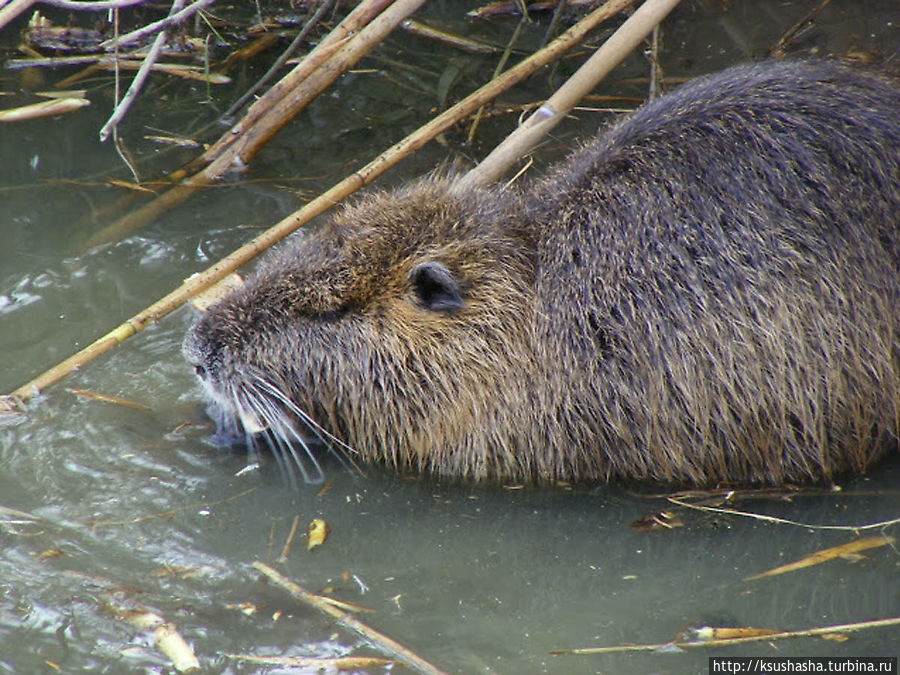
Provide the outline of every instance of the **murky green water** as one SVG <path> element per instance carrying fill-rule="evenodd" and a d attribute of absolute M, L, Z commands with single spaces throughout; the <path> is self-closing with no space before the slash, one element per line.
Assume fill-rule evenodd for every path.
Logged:
<path fill-rule="evenodd" d="M 687 627 L 707 625 L 798 629 L 900 616 L 900 560 L 895 547 L 877 547 L 855 562 L 840 560 L 767 580 L 743 582 L 742 578 L 854 538 L 852 532 L 816 531 L 732 517 L 682 513 L 685 527 L 648 534 L 630 530 L 632 520 L 667 507 L 665 501 L 641 498 L 623 487 L 520 489 L 405 480 L 370 468 L 362 477 L 332 466 L 329 487 L 288 488 L 271 460 L 259 471 L 241 472 L 247 458 L 213 447 L 193 375 L 180 356 L 180 341 L 193 316 L 183 308 L 31 402 L 28 414 L 0 426 L 0 506 L 25 513 L 0 512 L 0 672 L 166 672 L 170 665 L 146 636 L 109 612 L 109 604 L 137 603 L 177 623 L 208 673 L 283 672 L 228 659 L 226 653 L 324 656 L 379 653 L 361 639 L 261 582 L 250 564 L 278 559 L 295 515 L 303 526 L 320 516 L 332 526 L 327 544 L 310 554 L 299 538 L 280 569 L 304 587 L 373 609 L 360 618 L 450 673 L 705 673 L 709 655 L 897 655 L 898 629 L 860 631 L 844 642 L 808 639 L 672 654 L 550 656 L 553 648 L 667 642 Z M 451 61 L 461 74 L 448 94 L 454 100 L 488 77 L 494 63 L 398 34 L 376 55 L 417 65 L 418 71 L 365 72 L 388 66 L 369 58 L 279 135 L 254 161 L 251 172 L 230 184 L 205 191 L 142 229 L 87 248 L 84 242 L 114 219 L 106 209 L 132 195 L 103 181 L 128 177 L 112 146 L 98 144 L 96 133 L 109 111 L 110 77 L 94 75 L 84 83 L 93 106 L 67 117 L 0 126 L 0 392 L 11 390 L 125 319 L 303 203 L 304 195 L 326 188 L 428 119 L 439 102 L 438 83 Z M 728 3 L 688 3 L 667 22 L 661 57 L 669 76 L 693 76 L 762 53 L 817 2 L 732 1 Z M 121 131 L 130 150 L 152 178 L 153 166 L 177 167 L 191 152 L 161 153 L 144 135 L 187 134 L 208 123 L 259 74 L 254 64 L 206 101 L 205 86 L 156 77 Z M 844 482 L 842 494 L 744 503 L 740 506 L 803 523 L 861 524 L 898 517 L 900 464 L 895 456 L 863 479 Z M 896 2 L 835 0 L 797 47 L 802 53 L 867 52 L 897 57 L 899 11 Z M 484 126 L 483 146 L 461 150 L 455 133 L 393 170 L 382 183 L 409 179 L 457 153 L 481 154 L 514 123 L 506 116 Z M 460 18 L 475 3 L 431 2 L 422 13 L 431 20 L 503 43 L 516 19 L 471 23 Z M 548 143 L 553 154 L 607 117 L 606 112 L 582 111 Z M 538 100 L 572 68 L 569 62 L 503 98 L 508 101 Z M 0 71 L 0 107 L 26 103 L 21 72 Z M 75 396 L 74 387 L 144 403 L 149 409 L 134 409 Z M 646 62 L 638 54 L 613 74 L 612 79 L 644 76 Z M 28 86 L 43 90 L 74 70 L 40 72 Z M 644 85 L 614 85 L 606 93 L 641 97 Z M 547 16 L 524 32 L 531 45 L 541 38 Z M 234 608 L 242 602 L 258 608 L 251 615 Z M 17 25 L 0 36 L 9 45 Z"/>

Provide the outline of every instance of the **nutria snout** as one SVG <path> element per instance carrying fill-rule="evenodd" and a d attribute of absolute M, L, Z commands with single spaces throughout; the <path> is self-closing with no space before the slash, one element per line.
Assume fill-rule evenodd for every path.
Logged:
<path fill-rule="evenodd" d="M 186 337 L 185 349 L 222 424 L 269 438 L 278 451 L 302 467 L 317 467 L 305 440 L 316 436 L 347 457 L 401 470 L 467 478 L 603 480 L 613 477 L 707 484 L 721 481 L 766 484 L 827 479 L 841 471 L 862 471 L 896 442 L 900 415 L 900 120 L 900 92 L 892 83 L 829 63 L 774 62 L 737 67 L 688 84 L 617 122 L 529 187 L 460 191 L 452 178 L 429 177 L 397 191 L 369 193 L 315 231 L 268 257 L 245 284 L 209 309 Z"/>

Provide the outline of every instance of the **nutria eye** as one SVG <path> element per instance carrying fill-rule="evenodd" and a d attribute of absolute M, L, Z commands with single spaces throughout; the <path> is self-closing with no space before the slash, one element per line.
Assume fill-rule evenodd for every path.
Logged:
<path fill-rule="evenodd" d="M 432 311 L 450 312 L 461 309 L 464 305 L 459 284 L 447 268 L 438 262 L 429 261 L 416 265 L 411 272 L 410 277 L 415 294 L 422 305 Z"/>

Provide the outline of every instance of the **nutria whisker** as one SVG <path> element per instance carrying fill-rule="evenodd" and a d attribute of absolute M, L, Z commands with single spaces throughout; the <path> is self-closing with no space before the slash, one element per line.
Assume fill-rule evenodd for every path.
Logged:
<path fill-rule="evenodd" d="M 305 411 L 289 399 L 287 395 L 271 382 L 257 374 L 256 384 L 277 400 L 276 407 L 279 403 L 297 418 L 333 455 L 345 467 L 361 475 L 362 471 L 352 457 L 351 454 L 358 454 L 353 448 L 319 424 Z M 292 438 L 296 439 L 299 433 L 293 425 L 292 420 L 287 419 L 282 422 L 291 430 L 291 439 L 281 434 L 283 442 L 289 445 L 292 443 Z M 311 454 L 312 450 L 303 442 L 303 447 L 307 454 Z"/>
<path fill-rule="evenodd" d="M 278 418 L 277 423 L 272 424 L 268 436 L 281 447 L 288 450 L 289 454 L 295 456 L 292 445 L 299 442 L 304 451 L 315 464 L 318 474 L 322 473 L 317 462 L 313 456 L 314 450 L 308 446 L 306 440 L 294 424 L 294 419 L 285 415 L 282 405 L 290 413 L 333 454 L 344 467 L 361 473 L 360 469 L 349 454 L 356 452 L 351 447 L 320 425 L 307 413 L 293 402 L 276 386 L 264 378 L 257 376 L 257 386 L 262 389 L 261 395 L 277 414 Z M 320 482 L 322 478 L 316 477 L 311 482 Z"/>
<path fill-rule="evenodd" d="M 263 423 L 263 430 L 258 436 L 268 439 L 272 452 L 282 470 L 288 477 L 291 483 L 295 485 L 294 466 L 299 470 L 305 483 L 321 483 L 324 479 L 324 473 L 307 441 L 297 430 L 293 422 L 277 403 L 251 383 L 247 383 L 242 389 L 242 403 Z M 307 463 L 311 463 L 313 470 L 312 475 L 307 469 Z M 297 446 L 301 447 L 305 457 L 297 452 Z"/>
<path fill-rule="evenodd" d="M 319 439 L 325 445 L 329 447 L 333 444 L 337 445 L 348 453 L 359 454 L 352 447 L 319 424 L 307 413 L 292 401 L 288 397 L 284 392 L 260 375 L 256 375 L 256 383 L 280 402 L 286 408 L 300 419 Z"/>

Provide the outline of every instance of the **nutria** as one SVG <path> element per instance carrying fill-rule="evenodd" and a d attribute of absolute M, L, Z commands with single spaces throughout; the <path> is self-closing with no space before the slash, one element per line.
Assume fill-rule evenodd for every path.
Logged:
<path fill-rule="evenodd" d="M 702 484 L 721 482 L 760 484 L 824 480 L 842 471 L 862 471 L 896 442 L 900 417 L 900 90 L 885 80 L 828 63 L 775 62 L 734 68 L 691 82 L 619 121 L 527 188 L 460 191 L 451 177 L 430 177 L 394 192 L 371 193 L 263 263 L 245 285 L 213 306 L 188 335 L 184 348 L 224 422 L 241 420 L 249 437 L 261 432 L 301 467 L 316 461 L 304 439 L 317 436 L 346 456 L 400 470 L 467 478 L 596 480 L 616 477 Z"/>

